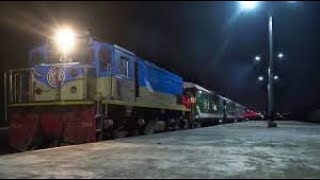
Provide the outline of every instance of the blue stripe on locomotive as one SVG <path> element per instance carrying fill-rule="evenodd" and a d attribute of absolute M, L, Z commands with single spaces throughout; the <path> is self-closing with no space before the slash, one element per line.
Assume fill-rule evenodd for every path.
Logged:
<path fill-rule="evenodd" d="M 142 59 L 140 59 L 139 62 L 139 86 L 146 87 L 150 90 L 169 94 L 180 95 L 182 94 L 183 83 L 183 79 L 181 77 L 161 68 L 154 64 L 149 62 Z"/>

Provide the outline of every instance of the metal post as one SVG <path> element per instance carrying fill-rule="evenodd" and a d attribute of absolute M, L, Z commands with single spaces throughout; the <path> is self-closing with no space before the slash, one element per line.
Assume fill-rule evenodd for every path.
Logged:
<path fill-rule="evenodd" d="M 23 93 L 22 90 L 23 92 L 22 88 L 23 84 L 22 83 L 22 79 L 23 81 L 22 76 L 24 74 L 20 73 L 19 76 L 19 102 L 23 102 L 22 93 Z"/>
<path fill-rule="evenodd" d="M 7 114 L 7 109 L 8 111 L 7 105 L 8 101 L 7 96 L 8 95 L 7 90 L 7 81 L 8 83 L 7 78 L 7 74 L 5 71 L 4 76 L 4 100 L 5 100 L 4 104 L 5 112 L 4 110 L 5 114 L 5 121 L 7 122 L 8 121 Z"/>
<path fill-rule="evenodd" d="M 33 70 L 30 70 L 29 73 L 30 82 L 29 83 L 29 95 L 30 93 L 29 97 L 30 95 L 29 99 L 29 102 L 33 102 L 35 97 L 34 96 L 34 75 Z"/>
<path fill-rule="evenodd" d="M 109 90 L 110 90 L 109 96 L 110 100 L 113 96 L 113 91 L 112 93 L 113 89 L 112 83 L 113 85 L 112 78 L 112 71 L 111 73 L 112 69 L 111 64 L 110 62 L 107 66 L 107 70 L 110 74 L 110 86 Z"/>
<path fill-rule="evenodd" d="M 11 70 L 9 70 L 9 78 L 8 76 L 9 80 L 9 94 L 8 92 L 9 96 L 9 103 L 8 101 L 9 104 L 14 103 L 13 100 L 13 81 L 12 83 L 13 79 L 13 75 L 12 77 L 13 71 Z"/>
<path fill-rule="evenodd" d="M 14 103 L 17 103 L 17 73 L 15 73 L 14 76 Z"/>
<path fill-rule="evenodd" d="M 269 58 L 268 76 L 268 117 L 268 126 L 271 127 L 275 127 L 276 125 L 274 122 L 273 96 L 273 89 L 274 81 L 273 83 L 274 78 L 273 71 L 273 21 L 272 12 L 270 12 L 269 17 L 269 56 L 270 60 Z"/>
<path fill-rule="evenodd" d="M 103 107 L 100 100 L 98 101 L 99 111 L 99 125 L 100 129 L 99 140 L 102 141 L 104 136 L 104 120 L 102 112 L 103 111 L 102 107 Z"/>
<path fill-rule="evenodd" d="M 87 100 L 89 96 L 88 95 L 89 91 L 88 82 L 88 73 L 89 75 L 88 70 L 88 68 L 86 67 L 82 67 L 82 68 L 84 72 L 84 77 L 83 88 L 82 86 L 83 90 L 83 99 L 86 100 Z"/>

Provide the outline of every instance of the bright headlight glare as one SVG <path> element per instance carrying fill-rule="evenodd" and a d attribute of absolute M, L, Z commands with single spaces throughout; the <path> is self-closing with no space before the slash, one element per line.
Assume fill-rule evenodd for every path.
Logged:
<path fill-rule="evenodd" d="M 58 47 L 61 50 L 65 53 L 67 53 L 73 50 L 75 45 L 75 33 L 71 30 L 73 29 L 68 28 L 64 28 L 57 31 L 55 35 L 55 40 Z"/>

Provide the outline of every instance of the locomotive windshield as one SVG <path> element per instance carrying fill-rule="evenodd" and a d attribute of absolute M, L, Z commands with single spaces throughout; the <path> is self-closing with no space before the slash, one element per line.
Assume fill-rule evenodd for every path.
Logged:
<path fill-rule="evenodd" d="M 75 63 L 85 65 L 92 65 L 93 57 L 94 55 L 91 40 L 88 35 L 82 34 L 78 34 L 67 28 L 57 31 L 54 37 L 49 40 L 47 44 L 36 48 L 31 51 L 31 64 L 37 65 L 42 64 L 48 64 L 69 63 Z"/>

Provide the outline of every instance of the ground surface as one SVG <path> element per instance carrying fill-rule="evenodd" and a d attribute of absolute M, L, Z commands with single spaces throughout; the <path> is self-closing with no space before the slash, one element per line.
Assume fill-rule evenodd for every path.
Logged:
<path fill-rule="evenodd" d="M 0 178 L 298 178 L 320 178 L 320 126 L 312 124 L 289 121 L 279 123 L 279 128 L 266 128 L 265 122 L 251 121 L 239 123 L 223 125 L 205 128 L 164 133 L 147 136 L 141 136 L 112 141 L 57 148 L 0 156 Z"/>

